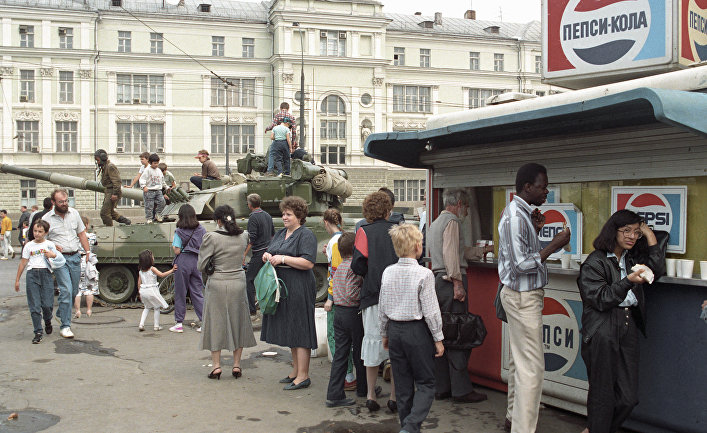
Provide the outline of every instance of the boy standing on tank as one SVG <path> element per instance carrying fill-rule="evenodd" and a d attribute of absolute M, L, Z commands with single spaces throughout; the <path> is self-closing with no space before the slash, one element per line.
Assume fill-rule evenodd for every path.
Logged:
<path fill-rule="evenodd" d="M 293 145 L 292 136 L 290 128 L 292 122 L 291 118 L 286 116 L 283 119 L 282 123 L 273 128 L 271 135 L 272 143 L 269 153 L 269 160 L 272 159 L 272 166 L 269 167 L 268 174 L 273 175 L 278 175 L 283 173 L 289 176 L 290 172 L 290 160 L 293 149 Z"/>
<path fill-rule="evenodd" d="M 151 154 L 148 159 L 149 165 L 143 172 L 140 178 L 140 186 L 143 188 L 145 208 L 145 216 L 148 224 L 155 220 L 162 223 L 162 217 L 160 214 L 165 206 L 165 201 L 162 192 L 162 187 L 164 176 L 161 170 L 158 168 L 160 159 L 157 154 Z"/>

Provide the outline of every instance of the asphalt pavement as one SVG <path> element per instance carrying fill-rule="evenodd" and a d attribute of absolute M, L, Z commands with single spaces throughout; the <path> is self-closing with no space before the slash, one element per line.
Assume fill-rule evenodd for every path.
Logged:
<path fill-rule="evenodd" d="M 358 398 L 355 406 L 331 409 L 324 406 L 330 366 L 328 358 L 313 358 L 310 367 L 312 386 L 303 390 L 285 392 L 277 381 L 289 373 L 291 357 L 289 350 L 260 342 L 256 347 L 245 349 L 242 358 L 243 377 L 236 380 L 229 373 L 231 353 L 222 352 L 223 375 L 220 380 L 209 380 L 206 376 L 211 369 L 209 352 L 197 350 L 200 334 L 186 326 L 183 334 L 170 333 L 166 329 L 173 324 L 173 315 L 161 315 L 162 331 L 152 332 L 152 315 L 148 316 L 146 332 L 137 332 L 141 309 L 96 307 L 92 318 L 77 319 L 71 327 L 76 336 L 73 340 L 62 339 L 58 334 L 58 321 L 54 332 L 37 345 L 31 344 L 33 333 L 25 296 L 24 280 L 19 294 L 13 291 L 18 259 L 0 262 L 0 390 L 0 432 L 204 432 L 393 433 L 399 430 L 397 416 L 384 409 L 375 413 L 367 412 L 364 398 Z M 506 398 L 505 393 L 477 387 L 490 396 L 487 401 L 475 404 L 456 404 L 449 401 L 435 401 L 422 429 L 427 432 L 503 432 Z M 585 427 L 584 417 L 553 408 L 542 406 L 538 433 L 578 433 Z M 379 401 L 384 408 L 390 391 L 390 384 L 379 379 L 384 391 Z M 196 318 L 194 310 L 188 310 L 185 324 Z M 263 356 L 266 351 L 276 351 L 276 356 Z M 10 413 L 17 413 L 17 419 L 7 420 Z"/>

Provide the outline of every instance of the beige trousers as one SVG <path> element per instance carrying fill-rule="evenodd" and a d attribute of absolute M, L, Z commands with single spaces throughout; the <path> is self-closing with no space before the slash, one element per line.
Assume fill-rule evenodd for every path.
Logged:
<path fill-rule="evenodd" d="M 535 433 L 537 424 L 544 372 L 544 357 L 542 343 L 542 315 L 544 290 L 540 289 L 524 292 L 518 292 L 504 286 L 500 295 L 502 304 L 506 312 L 508 320 L 510 347 L 509 378 L 508 383 L 508 404 L 506 417 L 512 422 L 512 433 Z"/>

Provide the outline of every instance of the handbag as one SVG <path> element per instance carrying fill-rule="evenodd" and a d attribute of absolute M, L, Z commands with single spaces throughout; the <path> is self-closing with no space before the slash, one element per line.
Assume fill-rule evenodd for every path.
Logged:
<path fill-rule="evenodd" d="M 443 344 L 447 350 L 469 350 L 481 345 L 485 339 L 487 331 L 481 317 L 472 313 L 464 313 L 442 312 L 442 325 L 444 337 Z"/>
<path fill-rule="evenodd" d="M 499 284 L 495 299 L 494 300 L 494 304 L 496 312 L 496 317 L 500 320 L 507 323 L 508 322 L 506 313 L 504 308 L 501 302 L 500 295 L 502 289 L 504 285 L 501 281 Z"/>
<path fill-rule="evenodd" d="M 207 261 L 204 267 L 204 272 L 207 276 L 211 276 L 215 271 L 215 266 L 213 262 L 213 256 L 211 256 Z"/>
<path fill-rule="evenodd" d="M 268 260 L 261 268 L 255 278 L 254 282 L 256 290 L 256 296 L 262 315 L 275 314 L 279 302 L 281 298 L 281 287 L 287 296 L 287 287 L 282 280 L 278 278 L 275 269 Z"/>

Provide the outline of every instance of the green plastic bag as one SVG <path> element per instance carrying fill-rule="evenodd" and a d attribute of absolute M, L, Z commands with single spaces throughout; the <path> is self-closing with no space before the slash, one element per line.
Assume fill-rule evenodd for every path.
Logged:
<path fill-rule="evenodd" d="M 255 278 L 254 282 L 256 290 L 256 295 L 260 308 L 261 314 L 275 314 L 279 302 L 281 297 L 281 288 L 284 292 L 284 296 L 287 297 L 287 289 L 283 281 L 277 277 L 276 271 L 270 262 L 265 262 Z"/>

